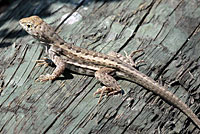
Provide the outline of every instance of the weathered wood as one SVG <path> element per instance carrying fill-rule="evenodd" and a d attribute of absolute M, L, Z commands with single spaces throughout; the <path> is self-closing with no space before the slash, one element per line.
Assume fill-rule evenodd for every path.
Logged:
<path fill-rule="evenodd" d="M 115 51 L 123 54 L 124 50 L 129 53 L 134 50 L 140 49 L 144 49 L 144 54 L 135 55 L 135 59 L 140 60 L 145 60 L 146 65 L 139 66 L 139 70 L 158 81 L 179 97 L 186 103 L 198 114 L 200 109 L 199 100 L 200 71 L 199 64 L 199 59 L 200 47 L 199 42 L 200 36 L 199 32 L 200 12 L 199 4 L 197 1 L 181 0 L 177 1 L 157 0 L 113 0 L 85 1 L 80 5 L 79 1 L 72 1 L 40 0 L 29 1 L 17 0 L 8 9 L 0 15 L 0 65 L 1 78 L 0 83 L 1 87 L 0 106 L 0 133 L 4 134 L 21 133 L 19 134 L 32 133 L 57 133 L 122 133 L 126 134 L 139 133 L 198 133 L 200 132 L 188 118 L 181 112 L 150 92 L 136 84 L 121 80 L 118 81 L 125 92 L 124 96 L 119 95 L 111 97 L 104 98 L 100 105 L 97 105 L 98 98 L 93 97 L 93 93 L 101 86 L 95 78 L 75 74 L 69 75 L 67 71 L 61 78 L 53 82 L 39 83 L 34 80 L 42 74 L 51 73 L 54 67 L 35 67 L 35 60 L 39 59 L 45 56 L 43 48 L 38 42 L 23 31 L 18 23 L 19 19 L 27 16 L 38 15 L 46 21 L 56 28 L 66 16 L 78 7 L 74 14 L 59 28 L 58 33 L 68 42 L 73 42 L 77 45 L 86 48 L 107 53 L 110 51 Z"/>

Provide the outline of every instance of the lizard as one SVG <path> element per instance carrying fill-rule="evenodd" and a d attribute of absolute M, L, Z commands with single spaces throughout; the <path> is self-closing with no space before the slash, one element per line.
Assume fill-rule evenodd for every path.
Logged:
<path fill-rule="evenodd" d="M 121 91 L 121 88 L 113 76 L 114 75 L 125 79 L 135 83 L 149 90 L 177 108 L 181 111 L 188 117 L 189 117 L 196 126 L 200 129 L 200 121 L 197 116 L 186 104 L 181 101 L 181 99 L 176 96 L 164 87 L 154 80 L 146 75 L 138 71 L 135 67 L 136 65 L 131 58 L 133 55 L 125 56 L 118 53 L 114 53 L 106 54 L 90 50 L 76 46 L 71 43 L 65 42 L 55 31 L 49 24 L 44 21 L 38 16 L 31 16 L 29 17 L 20 19 L 19 23 L 26 32 L 31 35 L 38 40 L 45 43 L 49 46 L 48 53 L 49 58 L 56 66 L 56 67 L 52 74 L 42 75 L 38 78 L 39 81 L 43 81 L 54 80 L 62 74 L 66 68 L 76 72 L 77 70 L 81 73 L 95 76 L 104 86 L 98 89 L 94 94 L 100 94 L 100 99 L 104 93 L 105 94 L 109 95 L 117 93 Z"/>

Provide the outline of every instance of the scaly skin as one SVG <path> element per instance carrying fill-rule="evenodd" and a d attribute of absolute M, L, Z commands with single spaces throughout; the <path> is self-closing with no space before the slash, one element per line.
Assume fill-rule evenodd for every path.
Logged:
<path fill-rule="evenodd" d="M 80 70 L 76 68 L 81 68 L 83 74 L 84 73 L 94 75 L 98 80 L 102 82 L 105 86 L 97 91 L 95 94 L 100 94 L 101 98 L 104 93 L 109 95 L 121 91 L 120 87 L 112 76 L 112 74 L 116 74 L 118 76 L 126 79 L 136 83 L 142 86 L 158 95 L 165 100 L 172 104 L 179 109 L 192 120 L 195 125 L 200 129 L 200 121 L 190 108 L 177 97 L 153 80 L 144 74 L 141 73 L 133 67 L 134 65 L 133 61 L 131 60 L 131 56 L 124 57 L 119 54 L 110 54 L 108 55 L 89 50 L 75 46 L 71 44 L 67 43 L 56 34 L 54 30 L 45 22 L 37 16 L 32 16 L 30 17 L 21 19 L 19 22 L 22 27 L 31 35 L 37 39 L 46 43 L 47 43 L 51 46 L 48 52 L 51 60 L 55 63 L 57 67 L 51 75 L 40 76 L 39 80 L 42 81 L 53 80 L 58 77 L 62 74 L 65 68 L 71 69 L 78 72 Z M 84 70 L 90 70 L 88 71 L 83 71 Z"/>

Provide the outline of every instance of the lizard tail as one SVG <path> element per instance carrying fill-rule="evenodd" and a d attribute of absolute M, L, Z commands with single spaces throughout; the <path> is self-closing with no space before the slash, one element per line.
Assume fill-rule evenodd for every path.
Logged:
<path fill-rule="evenodd" d="M 194 124 L 200 129 L 200 120 L 198 118 L 190 108 L 177 97 L 172 93 L 166 89 L 162 86 L 160 85 L 154 80 L 145 75 L 146 74 L 141 73 L 135 69 L 134 70 L 130 69 L 131 70 L 126 70 L 126 72 L 121 72 L 117 74 L 119 76 L 133 82 L 138 84 L 143 87 L 151 91 L 159 96 L 163 99 L 170 103 L 176 107 L 180 110 L 187 116 L 191 119 Z"/>
<path fill-rule="evenodd" d="M 152 88 L 150 90 L 156 94 L 157 94 L 162 97 L 162 98 L 176 107 L 180 110 L 187 116 L 191 119 L 194 124 L 200 129 L 200 121 L 196 115 L 194 113 L 186 104 L 182 102 L 180 98 L 179 98 L 169 91 L 167 90 L 163 87 L 159 85 L 154 84 L 156 85 L 153 87 L 152 85 Z M 148 86 L 147 87 L 144 86 L 146 89 Z"/>

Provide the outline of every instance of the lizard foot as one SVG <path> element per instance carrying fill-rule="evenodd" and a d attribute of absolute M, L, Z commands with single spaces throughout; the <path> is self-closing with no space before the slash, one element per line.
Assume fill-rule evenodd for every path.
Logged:
<path fill-rule="evenodd" d="M 108 96 L 117 94 L 117 93 L 121 92 L 121 90 L 119 91 L 114 88 L 110 87 L 103 86 L 102 88 L 97 89 L 97 91 L 92 95 L 97 96 L 95 95 L 100 94 L 99 101 L 98 99 L 98 104 L 101 102 L 102 98 L 104 95 Z"/>
<path fill-rule="evenodd" d="M 46 75 L 40 75 L 40 76 L 37 80 L 36 78 L 37 83 L 38 81 L 43 82 L 51 80 L 55 80 L 53 79 L 57 78 L 53 75 L 48 74 Z"/>
<path fill-rule="evenodd" d="M 143 52 L 145 50 L 142 49 L 137 50 L 133 51 L 128 55 L 126 51 L 124 51 L 125 55 L 126 58 L 128 63 L 133 67 L 138 67 L 136 66 L 140 63 L 143 63 L 144 61 L 145 60 L 141 60 L 136 62 L 133 61 L 132 57 L 139 52 Z"/>

